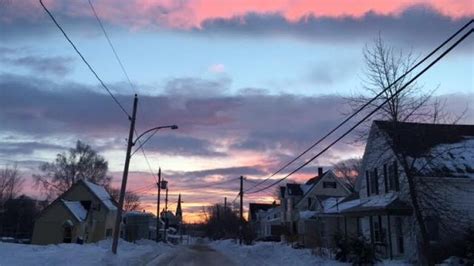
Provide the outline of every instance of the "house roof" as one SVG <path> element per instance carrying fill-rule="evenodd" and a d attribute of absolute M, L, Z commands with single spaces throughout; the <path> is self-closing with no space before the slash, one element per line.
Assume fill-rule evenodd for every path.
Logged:
<path fill-rule="evenodd" d="M 354 214 L 358 215 L 371 214 L 389 214 L 404 215 L 408 215 L 412 213 L 412 208 L 406 203 L 400 200 L 397 194 L 392 192 L 386 194 L 373 196 L 366 198 L 357 200 L 349 201 L 339 205 L 339 207 L 344 204 L 348 205 L 360 200 L 360 203 L 353 206 L 340 211 L 340 213 L 345 214 Z"/>
<path fill-rule="evenodd" d="M 78 221 L 83 221 L 85 220 L 87 216 L 87 212 L 88 212 L 81 203 L 80 201 L 69 201 L 61 199 L 61 201 L 65 207 L 69 210 Z"/>
<path fill-rule="evenodd" d="M 107 209 L 112 210 L 117 210 L 117 207 L 114 200 L 113 199 L 103 186 L 100 186 L 89 181 L 85 180 L 78 181 L 84 183 L 89 190 L 105 205 Z"/>
<path fill-rule="evenodd" d="M 436 124 L 413 123 L 381 121 L 375 121 L 374 124 L 390 138 L 391 146 L 395 153 L 409 156 L 418 160 L 414 167 L 418 170 L 418 175 L 427 176 L 462 177 L 469 177 L 474 178 L 474 125 L 458 125 Z"/>
<path fill-rule="evenodd" d="M 334 176 L 337 183 L 338 182 L 345 189 L 349 192 L 349 190 L 346 185 L 342 183 L 338 177 L 334 174 L 332 170 L 328 170 L 322 174 L 322 176 L 313 177 L 306 182 L 305 185 L 301 185 L 303 193 L 303 196 L 297 204 L 297 205 L 304 201 L 307 197 L 311 191 L 311 190 L 315 188 L 325 176 L 330 174 Z M 326 199 L 331 197 L 333 196 L 317 195 L 316 194 L 316 198 L 321 202 Z"/>
<path fill-rule="evenodd" d="M 288 195 L 295 196 L 303 195 L 303 192 L 300 186 L 300 184 L 299 184 L 290 183 L 286 184 Z"/>
<path fill-rule="evenodd" d="M 249 220 L 253 220 L 256 218 L 256 214 L 259 210 L 263 210 L 265 211 L 276 206 L 275 204 L 259 203 L 249 203 Z"/>

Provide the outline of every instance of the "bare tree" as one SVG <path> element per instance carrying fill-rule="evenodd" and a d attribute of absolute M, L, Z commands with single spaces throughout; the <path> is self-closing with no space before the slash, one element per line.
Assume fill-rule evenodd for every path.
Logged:
<path fill-rule="evenodd" d="M 335 175 L 344 181 L 352 191 L 354 190 L 355 182 L 359 174 L 361 167 L 361 158 L 352 158 L 340 161 L 333 164 L 333 168 Z"/>
<path fill-rule="evenodd" d="M 374 41 L 372 45 L 366 45 L 363 51 L 365 65 L 364 74 L 362 85 L 363 92 L 353 95 L 347 99 L 349 104 L 354 111 L 358 109 L 386 88 L 388 88 L 379 98 L 371 103 L 367 108 L 368 112 L 380 105 L 384 101 L 389 100 L 372 118 L 380 120 L 400 122 L 420 122 L 443 121 L 447 114 L 443 110 L 443 106 L 440 102 L 430 99 L 437 88 L 428 91 L 424 90 L 422 86 L 414 82 L 409 85 L 399 94 L 395 93 L 401 88 L 404 87 L 411 78 L 411 75 L 407 75 L 396 82 L 399 78 L 415 65 L 417 59 L 411 51 L 407 52 L 396 49 L 384 42 L 380 34 Z M 371 120 L 367 120 L 364 126 L 358 132 L 358 136 L 357 141 L 365 141 Z"/>
<path fill-rule="evenodd" d="M 140 202 L 140 196 L 136 193 L 129 191 L 128 190 L 125 194 L 124 203 L 123 209 L 126 211 L 135 211 L 139 209 L 141 207 Z M 112 198 L 117 202 L 119 201 L 120 189 L 116 188 L 109 188 L 108 191 Z"/>
<path fill-rule="evenodd" d="M 33 175 L 35 184 L 47 197 L 48 200 L 56 197 L 67 190 L 76 182 L 81 179 L 90 181 L 99 185 L 107 187 L 110 183 L 111 177 L 107 175 L 108 167 L 108 162 L 88 145 L 80 141 L 77 140 L 76 147 L 69 150 L 68 153 L 62 153 L 58 154 L 54 162 L 50 163 L 43 163 L 40 167 L 41 174 Z"/>
<path fill-rule="evenodd" d="M 213 239 L 232 238 L 238 236 L 239 231 L 240 219 L 238 214 L 229 207 L 223 208 L 225 207 L 219 204 L 212 205 L 214 206 L 203 207 L 203 211 L 205 219 L 204 224 L 205 231 L 207 236 Z"/>
<path fill-rule="evenodd" d="M 11 167 L 7 165 L 0 170 L 0 203 L 4 203 L 6 200 L 16 198 L 21 191 L 24 183 L 24 178 L 21 177 L 16 165 Z"/>

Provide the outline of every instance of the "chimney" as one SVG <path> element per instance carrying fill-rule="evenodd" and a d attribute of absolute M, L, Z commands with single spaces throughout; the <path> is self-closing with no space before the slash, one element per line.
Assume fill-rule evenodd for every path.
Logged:
<path fill-rule="evenodd" d="M 323 168 L 322 167 L 318 167 L 318 177 L 322 177 L 323 173 Z"/>

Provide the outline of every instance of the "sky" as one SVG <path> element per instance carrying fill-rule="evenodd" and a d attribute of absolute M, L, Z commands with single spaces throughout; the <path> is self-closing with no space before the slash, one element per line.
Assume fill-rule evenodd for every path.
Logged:
<path fill-rule="evenodd" d="M 131 159 L 128 189 L 141 195 L 143 208 L 154 213 L 156 193 L 154 174 L 160 166 L 164 176 L 169 182 L 171 208 L 175 208 L 178 194 L 182 193 L 185 221 L 200 220 L 203 206 L 223 202 L 226 196 L 231 203 L 238 193 L 238 176 L 245 176 L 244 188 L 251 188 L 256 180 L 265 178 L 321 137 L 345 117 L 350 109 L 347 98 L 362 93 L 365 72 L 363 50 L 379 36 L 396 51 L 411 52 L 416 59 L 425 55 L 474 16 L 474 3 L 468 0 L 396 1 L 342 0 L 328 1 L 284 0 L 260 1 L 236 0 L 231 2 L 211 0 L 91 0 L 133 84 L 128 83 L 87 1 L 44 0 L 45 4 L 93 68 L 125 108 L 130 112 L 135 92 L 139 97 L 137 128 L 139 133 L 155 126 L 176 124 L 180 129 L 159 131 L 144 147 L 150 165 L 139 151 Z M 22 192 L 41 199 L 41 193 L 33 186 L 31 175 L 37 173 L 40 163 L 54 160 L 56 154 L 74 146 L 77 139 L 86 142 L 108 160 L 114 186 L 119 186 L 123 169 L 129 124 L 128 120 L 67 42 L 37 1 L 0 0 L 0 166 L 17 164 L 28 185 Z M 469 38 L 417 81 L 422 92 L 434 92 L 432 98 L 444 101 L 446 111 L 455 115 L 464 113 L 461 123 L 474 123 L 474 107 L 468 105 L 474 98 L 473 40 Z M 302 182 L 317 174 L 317 166 L 327 169 L 337 161 L 362 156 L 364 144 L 353 142 L 355 136 L 350 135 L 288 181 Z M 249 195 L 243 201 L 273 202 L 274 188 L 261 193 Z M 318 147 L 282 173 L 288 172 L 324 147 Z"/>

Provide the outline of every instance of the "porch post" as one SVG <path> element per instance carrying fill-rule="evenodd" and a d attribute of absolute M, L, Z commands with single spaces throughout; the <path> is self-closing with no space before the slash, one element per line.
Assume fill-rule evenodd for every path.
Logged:
<path fill-rule="evenodd" d="M 389 249 L 389 253 L 391 261 L 393 259 L 392 242 L 391 227 L 390 214 L 387 214 L 387 219 L 388 233 Z"/>
<path fill-rule="evenodd" d="M 372 245 L 374 245 L 374 235 L 373 220 L 373 216 L 369 216 L 370 232 L 370 240 Z"/>
<path fill-rule="evenodd" d="M 347 220 L 346 216 L 342 216 L 344 217 L 344 230 L 345 238 L 347 241 Z"/>

